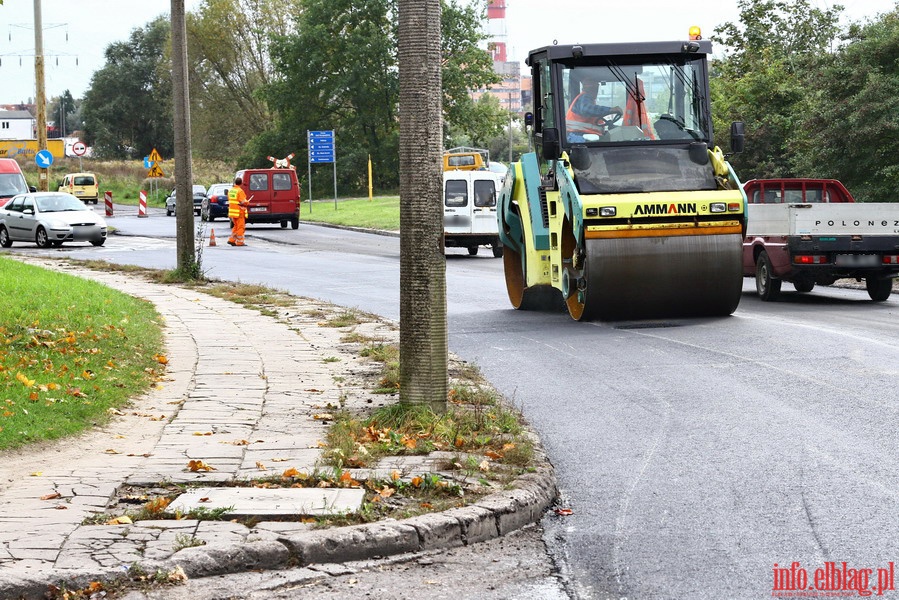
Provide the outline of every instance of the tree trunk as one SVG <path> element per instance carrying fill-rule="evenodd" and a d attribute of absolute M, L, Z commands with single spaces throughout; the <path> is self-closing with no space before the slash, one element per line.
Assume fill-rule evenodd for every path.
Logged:
<path fill-rule="evenodd" d="M 187 69 L 187 55 L 185 9 L 185 0 L 171 0 L 172 50 L 172 69 L 174 133 L 176 197 L 176 237 L 177 269 L 182 276 L 197 279 L 201 273 L 196 260 L 194 229 L 192 164 L 190 138 L 190 117 Z"/>
<path fill-rule="evenodd" d="M 399 28 L 398 32 L 400 152 L 400 403 L 429 405 L 436 412 L 445 412 L 447 393 L 447 338 L 445 264 L 443 235 L 442 182 L 442 113 L 440 0 L 398 0 Z"/>

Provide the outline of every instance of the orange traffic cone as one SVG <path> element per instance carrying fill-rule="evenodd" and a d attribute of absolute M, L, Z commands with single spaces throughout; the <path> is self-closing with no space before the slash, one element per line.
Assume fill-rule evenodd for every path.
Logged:
<path fill-rule="evenodd" d="M 212 247 L 217 246 L 215 238 L 214 229 L 210 231 L 209 246 Z"/>

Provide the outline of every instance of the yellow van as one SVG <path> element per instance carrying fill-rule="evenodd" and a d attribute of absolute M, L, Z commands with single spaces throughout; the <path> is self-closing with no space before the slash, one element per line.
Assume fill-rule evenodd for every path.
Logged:
<path fill-rule="evenodd" d="M 73 173 L 65 175 L 57 191 L 71 194 L 86 203 L 98 204 L 99 183 L 95 174 L 91 173 Z"/>

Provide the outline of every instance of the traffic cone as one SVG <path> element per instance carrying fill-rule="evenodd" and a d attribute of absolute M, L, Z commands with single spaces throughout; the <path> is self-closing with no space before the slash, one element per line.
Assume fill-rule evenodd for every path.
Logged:
<path fill-rule="evenodd" d="M 217 246 L 215 238 L 214 229 L 210 231 L 209 246 L 212 247 Z"/>

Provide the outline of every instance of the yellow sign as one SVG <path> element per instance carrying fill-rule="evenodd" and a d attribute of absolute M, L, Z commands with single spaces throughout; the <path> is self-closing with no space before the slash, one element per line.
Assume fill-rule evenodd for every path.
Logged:
<path fill-rule="evenodd" d="M 13 158 L 17 156 L 21 156 L 33 160 L 40 149 L 37 140 L 0 140 L 0 158 Z M 65 158 L 65 142 L 61 139 L 51 139 L 47 141 L 47 148 L 55 158 Z"/>
<path fill-rule="evenodd" d="M 160 155 L 156 149 L 154 148 L 151 152 L 148 158 L 149 161 L 152 162 L 157 163 L 155 162 L 160 162 L 162 159 Z M 157 176 L 162 176 L 161 174 Z M 154 175 L 149 175 L 152 176 Z"/>
<path fill-rule="evenodd" d="M 152 178 L 157 177 L 164 177 L 164 174 L 158 164 L 154 164 L 152 168 L 148 171 L 148 177 Z"/>

